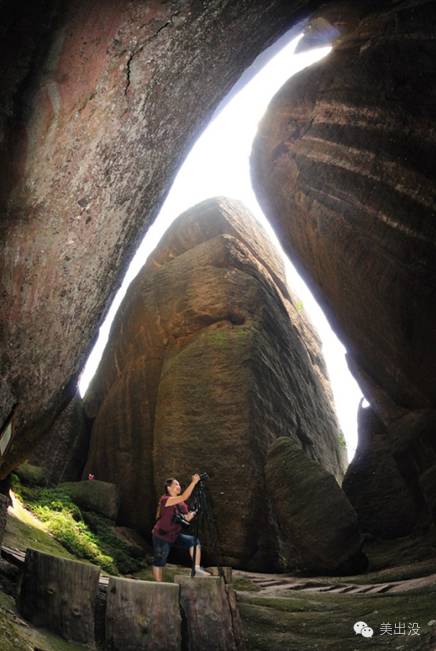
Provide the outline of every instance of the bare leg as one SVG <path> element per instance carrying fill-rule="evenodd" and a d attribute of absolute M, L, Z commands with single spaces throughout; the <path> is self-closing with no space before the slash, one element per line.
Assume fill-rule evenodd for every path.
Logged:
<path fill-rule="evenodd" d="M 152 567 L 153 575 L 155 581 L 162 582 L 162 567 L 154 566 Z"/>
<path fill-rule="evenodd" d="M 201 546 L 199 545 L 196 546 L 196 551 L 195 566 L 197 567 L 201 565 Z M 192 559 L 193 557 L 193 553 L 194 547 L 190 547 L 189 550 L 189 552 Z"/>

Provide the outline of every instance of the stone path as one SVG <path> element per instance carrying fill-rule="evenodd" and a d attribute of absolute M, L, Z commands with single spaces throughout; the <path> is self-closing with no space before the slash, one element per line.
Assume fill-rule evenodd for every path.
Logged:
<path fill-rule="evenodd" d="M 436 572 L 425 576 L 397 581 L 386 581 L 378 583 L 359 584 L 347 582 L 330 581 L 324 577 L 320 579 L 315 577 L 311 578 L 303 578 L 284 575 L 255 573 L 238 570 L 233 570 L 234 577 L 240 576 L 249 579 L 259 590 L 257 594 L 284 596 L 290 592 L 307 591 L 320 593 L 343 594 L 363 594 L 400 593 L 428 586 L 436 585 Z M 2 545 L 1 549 L 2 557 L 20 567 L 24 562 L 25 552 Z M 108 586 L 109 577 L 100 574 L 99 584 L 103 588 Z"/>
<path fill-rule="evenodd" d="M 273 594 L 278 597 L 280 593 L 284 596 L 292 591 L 309 591 L 321 593 L 344 594 L 361 594 L 394 593 L 405 592 L 426 586 L 436 585 L 436 572 L 426 576 L 396 581 L 363 584 L 363 583 L 331 582 L 327 579 L 292 577 L 293 576 L 267 575 L 238 571 L 234 571 L 235 576 L 242 576 L 248 579 L 259 588 L 258 594 Z"/>

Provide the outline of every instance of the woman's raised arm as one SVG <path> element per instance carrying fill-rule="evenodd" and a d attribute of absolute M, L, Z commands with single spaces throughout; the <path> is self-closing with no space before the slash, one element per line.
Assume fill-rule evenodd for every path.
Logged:
<path fill-rule="evenodd" d="M 197 474 L 193 474 L 191 482 L 182 494 L 176 497 L 170 497 L 166 500 L 165 507 L 171 506 L 185 501 L 190 497 L 195 486 L 200 480 L 200 476 Z"/>

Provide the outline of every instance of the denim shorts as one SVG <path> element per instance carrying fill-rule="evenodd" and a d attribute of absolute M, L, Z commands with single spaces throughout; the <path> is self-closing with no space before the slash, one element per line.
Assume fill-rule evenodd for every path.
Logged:
<path fill-rule="evenodd" d="M 153 565 L 157 567 L 161 567 L 165 566 L 170 551 L 172 546 L 184 549 L 188 549 L 195 546 L 195 545 L 200 546 L 199 539 L 191 535 L 180 533 L 173 544 L 154 535 L 152 536 L 153 544 L 153 550 L 154 554 Z"/>

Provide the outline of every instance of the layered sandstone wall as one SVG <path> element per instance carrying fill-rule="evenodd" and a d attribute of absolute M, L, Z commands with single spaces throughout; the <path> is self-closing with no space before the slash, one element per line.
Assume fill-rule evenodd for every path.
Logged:
<path fill-rule="evenodd" d="M 386 423 L 408 410 L 435 407 L 436 386 L 433 380 L 436 369 L 436 266 L 435 185 L 434 168 L 436 141 L 435 112 L 436 107 L 434 58 L 436 54 L 434 35 L 436 12 L 435 4 L 418 0 L 386 5 L 360 23 L 351 34 L 340 42 L 326 59 L 290 79 L 271 102 L 252 149 L 252 176 L 260 203 L 280 237 L 282 244 L 308 281 L 339 337 L 347 348 L 349 365 L 369 400 Z"/>
<path fill-rule="evenodd" d="M 353 31 L 339 42 L 326 59 L 290 79 L 272 100 L 254 142 L 251 160 L 254 187 L 265 213 L 279 235 L 281 242 L 308 282 L 347 351 L 348 363 L 372 409 L 359 411 L 359 444 L 343 486 L 357 511 L 362 529 L 388 539 L 431 526 L 435 505 L 436 408 L 436 226 L 435 177 L 436 143 L 435 42 L 436 4 L 419 0 L 411 2 L 383 3 L 371 15 L 357 22 Z"/>

